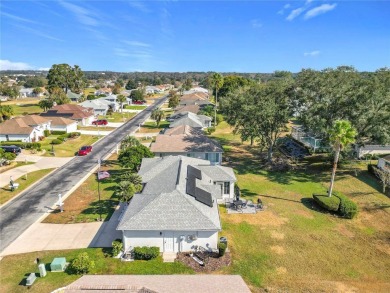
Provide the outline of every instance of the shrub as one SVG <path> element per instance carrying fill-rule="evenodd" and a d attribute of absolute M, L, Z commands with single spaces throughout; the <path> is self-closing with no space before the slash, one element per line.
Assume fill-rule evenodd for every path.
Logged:
<path fill-rule="evenodd" d="M 217 114 L 216 118 L 217 120 L 217 124 L 219 124 L 223 121 L 224 121 L 223 115 L 221 114 Z"/>
<path fill-rule="evenodd" d="M 123 247 L 123 245 L 121 239 L 117 239 L 112 242 L 112 246 L 113 248 L 112 253 L 114 257 L 118 255 L 121 251 Z"/>
<path fill-rule="evenodd" d="M 82 134 L 79 132 L 70 132 L 72 133 L 68 133 L 68 138 L 75 138 L 80 136 Z"/>
<path fill-rule="evenodd" d="M 95 265 L 93 261 L 89 259 L 89 255 L 85 252 L 78 254 L 77 256 L 71 263 L 69 267 L 69 271 L 72 273 L 77 274 L 84 274 L 88 273 L 91 269 L 93 269 Z"/>
<path fill-rule="evenodd" d="M 50 130 L 44 130 L 44 136 L 47 137 L 50 135 Z"/>
<path fill-rule="evenodd" d="M 320 206 L 325 209 L 331 211 L 337 212 L 339 209 L 340 204 L 340 200 L 339 197 L 335 196 L 329 197 L 326 195 L 319 195 L 313 194 L 314 201 Z"/>
<path fill-rule="evenodd" d="M 54 139 L 51 143 L 51 144 L 56 145 L 60 144 L 63 142 L 59 139 Z"/>
<path fill-rule="evenodd" d="M 207 134 L 209 134 L 209 135 L 213 133 L 213 131 L 214 133 L 216 129 L 214 128 L 216 127 L 211 127 L 207 128 L 206 132 L 207 130 Z"/>
<path fill-rule="evenodd" d="M 61 135 L 66 134 L 66 131 L 60 131 L 54 130 L 56 131 L 52 131 L 51 134 L 54 135 Z"/>
<path fill-rule="evenodd" d="M 8 141 L 6 142 L 2 142 L 1 145 L 8 146 L 13 145 L 21 147 L 23 149 L 27 148 L 26 147 L 26 142 L 16 141 Z"/>
<path fill-rule="evenodd" d="M 375 176 L 376 176 L 374 169 L 374 168 L 378 168 L 376 166 L 372 164 L 368 164 L 367 168 L 368 172 Z"/>
<path fill-rule="evenodd" d="M 5 152 L 3 155 L 3 157 L 7 160 L 11 161 L 15 159 L 16 158 L 16 154 L 9 152 Z"/>
<path fill-rule="evenodd" d="M 137 260 L 150 260 L 156 258 L 158 255 L 159 257 L 159 247 L 150 247 L 144 246 L 142 247 L 135 247 L 134 250 L 134 258 Z"/>
<path fill-rule="evenodd" d="M 227 247 L 226 243 L 219 242 L 218 245 L 219 255 L 220 257 L 224 255 L 226 251 Z"/>
<path fill-rule="evenodd" d="M 355 202 L 354 202 L 344 195 L 339 193 L 335 193 L 335 197 L 337 197 L 340 199 L 340 203 L 338 212 L 341 216 L 349 219 L 353 219 L 356 215 L 358 211 L 358 208 Z"/>
<path fill-rule="evenodd" d="M 41 144 L 37 142 L 33 143 L 25 143 L 25 144 L 24 148 L 27 149 L 36 149 L 41 148 Z"/>

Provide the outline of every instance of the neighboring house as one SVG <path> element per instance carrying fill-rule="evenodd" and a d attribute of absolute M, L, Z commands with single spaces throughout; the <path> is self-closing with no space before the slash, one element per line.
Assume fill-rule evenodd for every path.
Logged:
<path fill-rule="evenodd" d="M 21 88 L 19 91 L 19 96 L 20 98 L 35 97 L 40 97 L 44 96 L 44 93 L 35 94 L 34 92 L 34 88 Z"/>
<path fill-rule="evenodd" d="M 217 200 L 221 201 L 225 198 L 234 198 L 234 183 L 236 179 L 232 168 L 217 166 L 211 166 L 209 161 L 181 156 L 170 156 L 162 158 L 143 158 L 139 174 L 142 178 L 143 188 L 142 193 L 134 195 L 120 221 L 117 230 L 122 230 L 123 236 L 124 251 L 128 251 L 137 246 L 158 246 L 161 252 L 172 252 L 189 251 L 198 245 L 210 250 L 217 248 L 218 240 L 218 233 L 221 229 Z"/>
<path fill-rule="evenodd" d="M 64 104 L 62 105 L 57 105 L 53 107 L 46 112 L 40 114 L 40 116 L 47 117 L 61 117 L 76 120 L 78 124 L 83 126 L 90 125 L 95 118 L 94 116 L 94 112 L 92 108 L 85 108 L 79 105 L 73 104 Z"/>
<path fill-rule="evenodd" d="M 183 93 L 184 95 L 189 94 L 196 93 L 200 93 L 207 94 L 208 96 L 209 91 L 206 89 L 202 87 L 197 86 L 190 89 L 191 90 L 185 91 Z"/>
<path fill-rule="evenodd" d="M 201 106 L 207 105 L 211 105 L 213 104 L 209 101 L 209 97 L 207 93 L 201 92 L 194 92 L 186 94 L 185 94 L 180 97 L 180 101 L 179 104 L 180 106 L 195 105 L 203 105 Z"/>
<path fill-rule="evenodd" d="M 357 155 L 358 158 L 360 158 L 366 155 L 372 154 L 371 155 L 375 154 L 378 155 L 378 154 L 382 155 L 386 154 L 390 154 L 390 145 L 369 145 L 361 146 L 355 145 L 355 151 Z"/>
<path fill-rule="evenodd" d="M 379 158 L 377 166 L 379 168 L 382 170 L 390 172 L 390 155 L 387 156 L 382 158 Z"/>
<path fill-rule="evenodd" d="M 110 103 L 109 104 L 109 105 L 112 110 L 112 111 L 116 112 L 120 110 L 120 105 L 117 101 L 117 95 L 116 95 L 113 94 L 106 97 L 99 98 L 98 100 L 104 100 Z"/>
<path fill-rule="evenodd" d="M 148 94 L 162 93 L 164 90 L 161 88 L 157 86 L 146 86 L 145 89 L 145 93 Z"/>
<path fill-rule="evenodd" d="M 110 88 L 102 88 L 100 89 L 96 91 L 95 90 L 95 94 L 96 96 L 103 95 L 111 95 L 112 91 Z"/>
<path fill-rule="evenodd" d="M 188 105 L 186 106 L 179 106 L 179 107 L 175 109 L 175 114 L 185 112 L 191 112 L 195 114 L 199 114 L 198 113 L 200 110 L 200 106 L 198 105 Z"/>
<path fill-rule="evenodd" d="M 207 274 L 185 275 L 175 274 L 173 275 L 85 275 L 65 287 L 52 292 L 74 293 L 91 292 L 115 292 L 119 291 L 125 293 L 170 293 L 174 292 L 189 293 L 201 293 L 212 292 L 216 293 L 220 292 L 231 293 L 250 293 L 251 291 L 240 275 L 223 275 Z"/>
<path fill-rule="evenodd" d="M 50 117 L 51 123 L 50 130 L 53 131 L 65 131 L 66 133 L 77 132 L 77 121 L 74 120 L 61 117 Z"/>
<path fill-rule="evenodd" d="M 69 99 L 74 102 L 79 102 L 82 97 L 83 94 L 78 94 L 73 92 L 69 90 L 68 90 L 67 94 L 66 94 Z"/>
<path fill-rule="evenodd" d="M 0 123 L 0 141 L 17 141 L 19 140 L 25 142 L 38 142 L 40 137 L 44 137 L 44 130 L 51 130 L 51 120 L 37 115 L 28 115 L 22 117 L 14 118 Z"/>
<path fill-rule="evenodd" d="M 94 112 L 95 116 L 100 115 L 106 115 L 110 107 L 108 101 L 97 99 L 93 100 L 87 100 L 79 104 L 83 107 L 86 108 L 92 108 Z"/>
<path fill-rule="evenodd" d="M 172 155 L 180 155 L 207 160 L 212 164 L 216 164 L 220 165 L 222 161 L 223 148 L 215 141 L 206 136 L 201 130 L 193 128 L 187 125 L 183 125 L 173 128 L 167 129 L 164 134 L 157 135 L 156 140 L 151 146 L 151 150 L 156 156 L 161 157 Z"/>
<path fill-rule="evenodd" d="M 202 129 L 206 128 L 211 127 L 211 124 L 212 118 L 209 117 L 204 115 L 197 115 L 191 112 L 181 112 L 170 116 L 167 120 L 171 122 L 169 126 L 171 128 L 182 125 L 186 125 L 190 126 L 194 128 L 198 128 Z"/>

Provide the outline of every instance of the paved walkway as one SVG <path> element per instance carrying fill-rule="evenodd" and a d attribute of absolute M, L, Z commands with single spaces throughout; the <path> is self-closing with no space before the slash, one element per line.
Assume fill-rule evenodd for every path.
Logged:
<path fill-rule="evenodd" d="M 5 187 L 3 186 L 9 185 L 11 175 L 14 181 L 28 173 L 44 169 L 55 168 L 61 167 L 74 158 L 72 157 L 43 157 L 31 155 L 20 154 L 16 159 L 16 161 L 25 162 L 23 161 L 32 162 L 36 162 L 33 164 L 31 164 L 14 168 L 4 172 L 5 173 L 1 173 L 0 180 L 0 187 Z"/>
<path fill-rule="evenodd" d="M 113 131 L 109 131 L 93 130 L 79 130 L 77 131 L 81 133 L 81 134 L 88 135 L 104 136 L 108 135 Z"/>
<path fill-rule="evenodd" d="M 118 238 L 122 238 L 122 231 L 115 231 L 119 222 L 119 218 L 123 209 L 119 205 L 116 210 L 108 222 L 78 223 L 80 224 L 50 224 L 37 222 L 33 224 L 1 253 L 0 258 L 8 255 L 48 250 L 56 250 L 75 249 L 91 247 L 111 247 L 112 241 Z"/>

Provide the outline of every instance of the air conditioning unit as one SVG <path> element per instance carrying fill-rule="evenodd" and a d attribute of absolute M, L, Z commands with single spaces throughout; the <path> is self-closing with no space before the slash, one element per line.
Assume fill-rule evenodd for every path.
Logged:
<path fill-rule="evenodd" d="M 191 235 L 189 235 L 187 236 L 188 240 L 189 241 L 193 241 L 197 240 L 197 235 L 195 234 Z"/>

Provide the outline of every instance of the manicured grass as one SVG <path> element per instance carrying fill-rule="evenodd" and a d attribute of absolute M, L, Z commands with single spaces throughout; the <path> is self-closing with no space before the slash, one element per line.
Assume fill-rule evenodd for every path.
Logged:
<path fill-rule="evenodd" d="M 79 148 L 85 145 L 91 145 L 98 140 L 97 136 L 86 135 L 82 135 L 77 138 L 73 139 L 69 139 L 61 144 L 57 145 L 54 145 L 55 156 L 60 157 L 71 157 L 75 155 Z M 52 140 L 57 138 L 58 136 L 51 135 L 40 142 L 42 146 L 42 150 L 43 149 L 47 150 L 44 156 L 52 156 L 51 152 L 52 148 L 51 144 Z"/>
<path fill-rule="evenodd" d="M 161 121 L 159 126 L 158 128 L 155 122 L 146 122 L 143 124 L 138 132 L 141 133 L 155 133 L 160 131 L 165 128 L 169 127 L 169 122 L 167 121 Z"/>
<path fill-rule="evenodd" d="M 9 186 L 8 185 L 3 188 L 0 189 L 0 204 L 3 204 L 12 198 L 16 196 L 26 189 L 26 188 L 46 175 L 54 169 L 45 169 L 36 171 L 27 174 L 27 179 L 26 181 L 25 176 L 23 176 L 16 180 L 14 180 L 15 182 L 20 184 L 18 189 L 12 192 L 9 188 Z"/>
<path fill-rule="evenodd" d="M 91 248 L 88 249 L 38 252 L 8 256 L 4 257 L 0 263 L 0 292 L 26 292 L 25 279 L 26 275 L 33 272 L 39 273 L 38 268 L 34 262 L 38 256 L 42 264 L 44 262 L 47 270 L 47 276 L 43 278 L 37 278 L 35 282 L 27 292 L 50 292 L 56 289 L 68 285 L 82 276 L 80 275 L 71 275 L 66 272 L 58 272 L 54 273 L 50 272 L 50 264 L 55 257 L 65 257 L 68 262 L 72 261 L 80 252 L 87 252 L 91 260 L 95 261 L 95 268 L 88 274 L 137 274 L 148 275 L 171 274 L 193 274 L 192 270 L 179 262 L 171 263 L 163 263 L 161 257 L 150 261 L 145 261 L 123 262 L 106 255 L 111 253 L 111 249 Z"/>
<path fill-rule="evenodd" d="M 222 271 L 226 273 L 241 274 L 253 292 L 262 292 L 263 288 L 286 292 L 326 292 L 355 290 L 375 292 L 385 292 L 390 290 L 390 244 L 386 238 L 390 231 L 388 224 L 390 219 L 390 199 L 380 193 L 380 186 L 371 180 L 364 166 L 359 166 L 361 170 L 357 177 L 350 166 L 340 168 L 336 176 L 335 190 L 343 193 L 358 204 L 360 211 L 356 218 L 352 220 L 343 219 L 324 211 L 316 206 L 312 198 L 313 193 L 321 194 L 326 192 L 330 179 L 331 167 L 322 156 L 316 156 L 301 163 L 298 169 L 287 172 L 272 172 L 264 170 L 256 148 L 241 143 L 239 137 L 233 135 L 227 125 L 222 123 L 213 135 L 223 143 L 230 159 L 229 164 L 234 167 L 243 198 L 255 201 L 260 196 L 267 209 L 254 215 L 237 214 L 228 216 L 224 207 L 220 208 L 223 227 L 221 235 L 227 236 L 233 260 L 232 265 Z"/>
<path fill-rule="evenodd" d="M 98 182 L 96 172 L 88 177 L 86 181 L 81 184 L 64 202 L 64 212 L 60 213 L 58 209 L 45 218 L 43 222 L 48 223 L 76 223 L 95 222 L 99 217 L 100 206 L 101 207 L 102 219 L 109 220 L 119 202 L 118 198 L 115 197 L 115 189 L 116 183 L 111 178 L 105 179 L 100 181 L 100 195 L 101 201 L 99 205 Z M 102 166 L 101 170 L 107 170 L 113 178 L 120 173 L 126 171 L 121 169 L 115 160 L 117 155 L 113 155 L 104 167 Z"/>
<path fill-rule="evenodd" d="M 19 99 L 10 101 L 2 102 L 2 105 L 11 105 L 14 111 L 14 116 L 20 116 L 30 114 L 38 114 L 44 111 L 38 105 L 38 101 L 39 103 L 40 99 L 33 99 L 29 98 L 31 99 Z"/>
<path fill-rule="evenodd" d="M 144 105 L 127 105 L 126 104 L 125 109 L 136 110 L 142 110 L 148 107 Z"/>
<path fill-rule="evenodd" d="M 82 130 L 99 131 L 97 130 L 104 131 L 112 131 L 116 129 L 116 127 L 111 127 L 105 126 L 101 125 L 103 126 L 78 126 L 77 130 Z"/>
<path fill-rule="evenodd" d="M 109 123 L 110 122 L 124 122 L 129 120 L 135 116 L 136 114 L 137 113 L 122 112 L 124 113 L 116 112 L 115 112 L 110 115 L 102 116 L 104 115 L 100 115 L 99 114 L 98 119 L 107 119 Z"/>
<path fill-rule="evenodd" d="M 96 90 L 95 88 L 85 88 L 83 91 L 83 92 L 86 98 L 88 95 L 94 94 Z"/>

